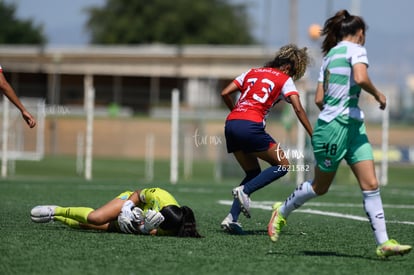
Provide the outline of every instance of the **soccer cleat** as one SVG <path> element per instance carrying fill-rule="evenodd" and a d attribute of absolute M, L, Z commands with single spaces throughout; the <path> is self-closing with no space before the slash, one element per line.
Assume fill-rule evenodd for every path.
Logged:
<path fill-rule="evenodd" d="M 376 252 L 377 256 L 381 257 L 382 258 L 386 258 L 390 256 L 401 255 L 401 256 L 407 254 L 411 251 L 412 247 L 408 245 L 403 245 L 399 244 L 396 240 L 390 239 L 377 247 Z"/>
<path fill-rule="evenodd" d="M 280 213 L 280 207 L 282 206 L 282 202 L 276 202 L 273 206 L 272 208 L 273 210 L 271 218 L 268 225 L 268 234 L 271 240 L 271 241 L 276 242 L 278 239 L 280 232 L 284 225 L 286 225 L 286 220 Z"/>
<path fill-rule="evenodd" d="M 232 221 L 232 218 L 231 220 L 230 215 L 228 215 L 228 217 L 227 215 L 221 223 L 221 228 L 225 231 L 229 231 L 230 227 L 229 229 L 229 225 Z"/>
<path fill-rule="evenodd" d="M 240 186 L 235 188 L 232 190 L 233 197 L 239 201 L 242 213 L 248 218 L 252 217 L 251 216 L 249 210 L 250 212 L 250 200 L 249 196 L 245 193 L 243 191 L 244 186 Z"/>
<path fill-rule="evenodd" d="M 227 217 L 222 221 L 221 226 L 221 228 L 226 232 L 236 235 L 244 235 L 245 233 L 242 228 L 241 224 L 237 222 L 233 222 L 231 218 Z"/>
<path fill-rule="evenodd" d="M 229 225 L 230 230 L 229 233 L 236 235 L 245 235 L 245 233 L 242 228 L 241 224 L 237 222 L 231 222 Z"/>
<path fill-rule="evenodd" d="M 57 206 L 55 205 L 44 205 L 42 206 L 38 206 L 34 207 L 31 211 L 31 219 L 33 222 L 40 223 L 45 223 L 49 222 L 53 220 L 54 211 Z"/>

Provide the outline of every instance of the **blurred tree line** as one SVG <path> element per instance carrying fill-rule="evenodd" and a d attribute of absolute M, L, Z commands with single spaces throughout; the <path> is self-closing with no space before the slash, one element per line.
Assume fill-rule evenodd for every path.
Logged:
<path fill-rule="evenodd" d="M 45 44 L 47 41 L 46 37 L 43 32 L 43 25 L 35 25 L 32 20 L 21 20 L 16 18 L 15 14 L 17 6 L 14 4 L 8 4 L 3 1 L 0 1 L 0 44 Z"/>
<path fill-rule="evenodd" d="M 229 0 L 153 0 L 149 1 L 139 0 L 107 0 L 103 6 L 86 8 L 84 12 L 89 15 L 85 27 L 90 34 L 90 44 L 144 44 L 159 43 L 183 45 L 188 44 L 250 44 L 255 43 L 250 31 L 250 25 L 245 4 L 231 4 Z M 0 43 L 5 44 L 45 44 L 47 40 L 43 32 L 42 26 L 35 25 L 32 20 L 19 20 L 15 18 L 16 5 L 0 1 L 0 16 L 1 20 Z"/>

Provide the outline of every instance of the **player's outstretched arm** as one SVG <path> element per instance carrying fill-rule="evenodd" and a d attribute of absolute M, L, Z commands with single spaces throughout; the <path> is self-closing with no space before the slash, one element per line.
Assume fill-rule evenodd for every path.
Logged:
<path fill-rule="evenodd" d="M 36 123 L 36 121 L 33 116 L 29 113 L 19 99 L 11 86 L 6 79 L 3 73 L 1 71 L 0 73 L 0 88 L 9 100 L 21 111 L 23 118 L 26 122 L 30 128 L 31 128 L 35 127 Z"/>
<path fill-rule="evenodd" d="M 308 133 L 311 138 L 312 135 L 312 131 L 313 133 L 312 127 L 310 123 L 306 113 L 304 109 L 303 108 L 298 95 L 291 95 L 289 98 L 291 102 L 291 104 L 294 110 L 296 115 Z"/>
<path fill-rule="evenodd" d="M 384 110 L 386 106 L 386 98 L 383 93 L 380 92 L 374 85 L 371 81 L 369 77 L 367 69 L 367 65 L 363 63 L 358 63 L 353 66 L 354 79 L 357 84 L 364 90 L 373 96 L 377 101 L 380 105 L 380 109 Z"/>

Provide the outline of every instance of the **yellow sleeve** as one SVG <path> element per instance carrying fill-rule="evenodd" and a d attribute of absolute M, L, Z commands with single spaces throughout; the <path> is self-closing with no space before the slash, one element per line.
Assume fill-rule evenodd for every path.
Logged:
<path fill-rule="evenodd" d="M 140 195 L 140 206 L 144 211 L 150 209 L 154 210 L 158 212 L 164 207 L 168 205 L 175 205 L 179 206 L 179 205 L 174 197 L 168 192 L 167 191 L 160 188 L 146 188 L 141 190 Z"/>

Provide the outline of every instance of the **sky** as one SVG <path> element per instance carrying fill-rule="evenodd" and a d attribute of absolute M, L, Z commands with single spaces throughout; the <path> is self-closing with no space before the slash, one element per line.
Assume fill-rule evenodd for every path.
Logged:
<path fill-rule="evenodd" d="M 319 49 L 320 41 L 312 41 L 308 35 L 308 29 L 311 24 L 317 24 L 322 25 L 326 19 L 340 9 L 348 9 L 351 13 L 361 15 L 368 25 L 367 40 L 366 45 L 371 68 L 375 66 L 375 73 L 378 79 L 388 81 L 404 82 L 405 78 L 408 74 L 414 74 L 414 29 L 411 24 L 414 7 L 414 1 L 410 0 L 297 0 L 298 6 L 297 36 L 296 41 L 299 45 Z M 84 9 L 91 6 L 103 6 L 107 0 L 1 0 L 17 4 L 16 16 L 21 19 L 31 19 L 37 24 L 43 25 L 44 30 L 49 42 L 49 47 L 68 46 L 83 46 L 88 44 L 89 38 L 85 25 L 87 18 L 87 14 Z M 289 6 L 290 0 L 229 0 L 234 3 L 243 3 L 247 5 L 253 33 L 257 40 L 264 45 L 272 47 L 278 47 L 289 42 L 290 34 Z"/>

